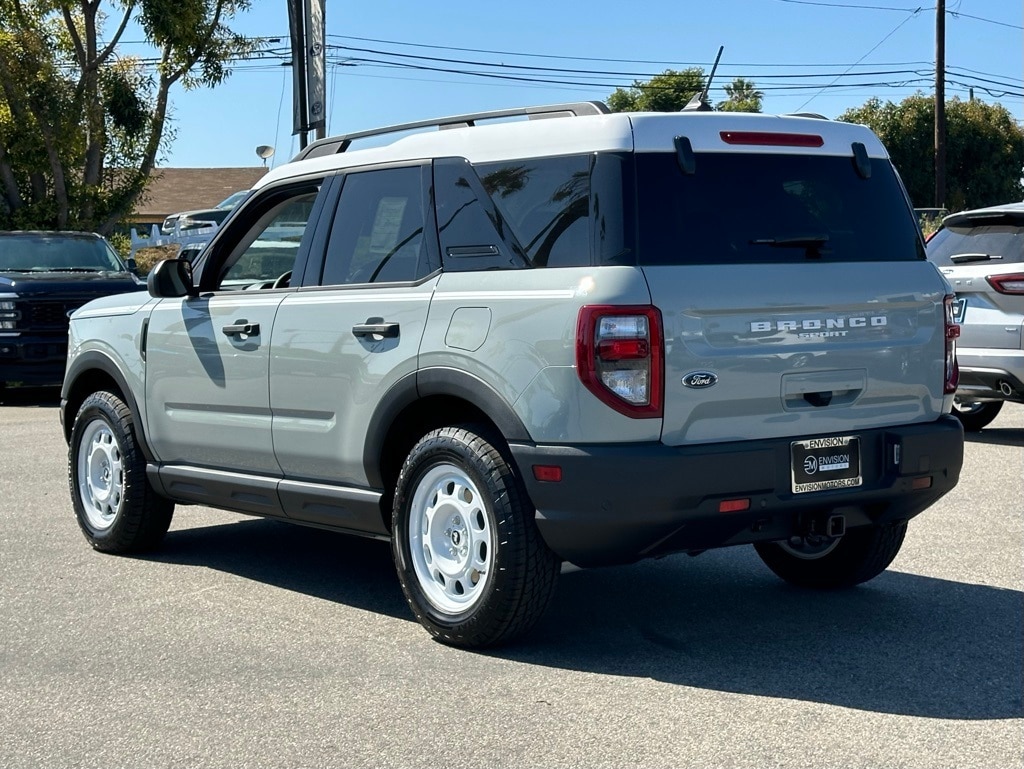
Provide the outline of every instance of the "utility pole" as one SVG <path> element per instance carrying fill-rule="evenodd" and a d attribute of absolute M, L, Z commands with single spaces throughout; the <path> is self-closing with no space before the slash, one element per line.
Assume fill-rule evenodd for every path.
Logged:
<path fill-rule="evenodd" d="M 938 208 L 945 208 L 946 182 L 946 124 L 944 86 L 945 76 L 945 0 L 936 0 L 936 43 L 934 148 L 935 170 L 935 188 L 934 205 Z"/>

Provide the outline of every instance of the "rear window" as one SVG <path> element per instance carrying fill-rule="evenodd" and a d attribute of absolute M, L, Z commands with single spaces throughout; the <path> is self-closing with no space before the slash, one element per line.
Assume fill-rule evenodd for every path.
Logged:
<path fill-rule="evenodd" d="M 941 267 L 976 262 L 998 260 L 997 263 L 1024 263 L 1024 226 L 1001 224 L 971 227 L 957 226 L 941 229 L 929 240 L 927 247 L 928 259 Z"/>
<path fill-rule="evenodd" d="M 852 157 L 739 153 L 697 153 L 694 174 L 683 174 L 674 153 L 638 153 L 636 157 L 639 262 L 648 265 L 728 263 L 780 263 L 805 261 L 907 261 L 925 258 L 921 237 L 897 176 L 888 161 L 872 160 L 870 177 L 865 179 L 857 174 Z"/>

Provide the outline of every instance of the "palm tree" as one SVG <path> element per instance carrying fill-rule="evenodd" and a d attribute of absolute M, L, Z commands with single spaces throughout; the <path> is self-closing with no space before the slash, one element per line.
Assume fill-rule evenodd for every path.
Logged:
<path fill-rule="evenodd" d="M 764 95 L 763 91 L 757 90 L 754 82 L 738 76 L 731 83 L 724 86 L 728 99 L 718 105 L 718 110 L 744 112 L 761 112 L 762 100 Z"/>

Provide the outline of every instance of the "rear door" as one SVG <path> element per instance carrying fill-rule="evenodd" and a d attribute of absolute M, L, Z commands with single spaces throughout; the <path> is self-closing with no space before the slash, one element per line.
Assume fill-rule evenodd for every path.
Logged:
<path fill-rule="evenodd" d="M 429 193 L 430 165 L 426 163 L 346 173 L 325 246 L 312 258 L 305 286 L 288 296 L 279 308 L 270 349 L 270 401 L 276 457 L 288 481 L 281 486 L 281 498 L 290 517 L 362 530 L 373 527 L 374 519 L 360 517 L 362 495 L 355 494 L 337 503 L 325 498 L 327 492 L 316 487 L 317 483 L 362 488 L 373 485 L 364 468 L 364 450 L 371 417 L 383 393 L 402 378 L 414 374 L 424 326 L 438 272 L 437 239 Z"/>
<path fill-rule="evenodd" d="M 859 171 L 848 142 L 845 156 L 787 147 L 765 149 L 772 136 L 757 133 L 758 148 L 696 153 L 686 165 L 672 152 L 637 153 L 639 254 L 654 302 L 663 314 L 666 343 L 664 442 L 670 444 L 816 435 L 935 419 L 941 413 L 943 396 L 943 281 L 935 268 L 924 260 L 923 244 L 898 179 L 885 157 L 868 159 L 868 172 Z"/>

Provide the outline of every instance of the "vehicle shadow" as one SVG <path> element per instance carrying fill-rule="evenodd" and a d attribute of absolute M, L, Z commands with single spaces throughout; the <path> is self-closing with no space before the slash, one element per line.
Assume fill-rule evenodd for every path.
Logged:
<path fill-rule="evenodd" d="M 0 387 L 0 406 L 15 407 L 54 407 L 60 404 L 60 387 L 22 387 Z"/>
<path fill-rule="evenodd" d="M 397 618 L 414 621 L 403 597 L 392 562 L 389 543 L 264 519 L 254 518 L 220 525 L 169 531 L 159 551 L 143 556 L 145 560 L 210 568 L 307 595 Z"/>
<path fill-rule="evenodd" d="M 986 428 L 980 432 L 965 432 L 965 440 L 969 442 L 976 443 L 1024 447 L 1024 428 Z"/>
<path fill-rule="evenodd" d="M 874 712 L 960 720 L 1022 718 L 1024 679 L 1024 592 L 889 571 L 868 583 L 848 591 L 820 592 L 795 589 L 776 579 L 748 547 L 709 552 L 692 562 L 683 556 L 616 569 L 586 571 L 563 575 L 553 609 L 527 643 L 497 655 L 527 663 L 584 671 L 646 678 L 703 689 L 824 703 Z"/>
<path fill-rule="evenodd" d="M 830 704 L 876 712 L 961 720 L 1022 718 L 1024 592 L 889 571 L 854 590 L 822 593 L 791 588 L 769 573 L 749 547 L 710 551 L 697 559 L 679 556 L 622 567 L 563 572 L 553 604 L 537 627 L 519 643 L 480 653 L 526 664 L 607 675 L 647 678 L 687 687 Z M 163 548 L 148 560 L 212 568 L 326 600 L 413 622 L 401 592 L 386 543 L 259 519 L 220 525 L 169 532 Z"/>

